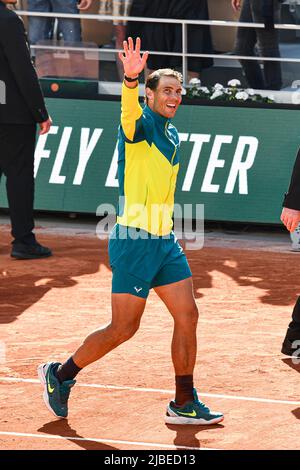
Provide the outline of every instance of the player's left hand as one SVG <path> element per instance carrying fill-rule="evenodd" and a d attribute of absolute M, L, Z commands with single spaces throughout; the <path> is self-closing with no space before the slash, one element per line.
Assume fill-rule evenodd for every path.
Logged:
<path fill-rule="evenodd" d="M 300 210 L 296 210 L 287 208 L 284 207 L 282 211 L 281 218 L 281 220 L 285 226 L 289 231 L 289 232 L 293 232 L 297 227 L 300 221 Z"/>

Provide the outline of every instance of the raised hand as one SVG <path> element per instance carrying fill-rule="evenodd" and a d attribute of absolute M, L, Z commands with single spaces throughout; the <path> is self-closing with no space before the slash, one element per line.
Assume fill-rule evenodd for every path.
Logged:
<path fill-rule="evenodd" d="M 136 40 L 136 44 L 134 49 L 133 39 L 129 36 L 128 41 L 123 41 L 123 45 L 124 49 L 123 53 L 119 52 L 119 57 L 122 63 L 124 68 L 124 72 L 127 77 L 134 78 L 138 76 L 141 73 L 145 66 L 148 58 L 149 53 L 145 52 L 141 57 L 140 51 L 141 45 L 141 41 L 139 37 Z"/>

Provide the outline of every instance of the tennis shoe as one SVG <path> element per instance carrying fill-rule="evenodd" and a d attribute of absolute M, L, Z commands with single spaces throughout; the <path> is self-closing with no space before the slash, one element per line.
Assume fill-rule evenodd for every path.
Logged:
<path fill-rule="evenodd" d="M 193 425 L 210 425 L 219 423 L 223 421 L 224 417 L 222 413 L 210 411 L 208 407 L 198 399 L 197 393 L 195 387 L 193 390 L 194 400 L 186 403 L 181 407 L 176 405 L 175 401 L 171 401 L 168 406 L 165 418 L 165 422 L 169 424 L 173 424 L 186 425 L 190 424 Z"/>
<path fill-rule="evenodd" d="M 298 252 L 300 252 L 300 224 L 298 224 L 298 225 L 294 231 L 290 233 L 290 236 L 292 243 L 291 251 Z"/>
<path fill-rule="evenodd" d="M 57 417 L 62 418 L 66 418 L 68 414 L 68 401 L 71 389 L 77 381 L 73 380 L 67 380 L 61 383 L 59 381 L 55 375 L 55 372 L 61 364 L 57 362 L 51 362 L 42 364 L 38 368 L 38 377 L 44 388 L 43 397 L 45 403 L 48 409 Z"/>

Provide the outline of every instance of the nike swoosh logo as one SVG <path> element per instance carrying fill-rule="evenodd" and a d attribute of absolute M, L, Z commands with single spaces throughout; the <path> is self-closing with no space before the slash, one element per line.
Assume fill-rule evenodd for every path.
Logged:
<path fill-rule="evenodd" d="M 47 380 L 47 385 L 48 391 L 51 395 L 54 391 L 55 389 L 55 387 L 52 388 L 49 381 L 49 377 Z"/>
<path fill-rule="evenodd" d="M 182 415 L 193 417 L 195 417 L 197 413 L 196 412 L 194 409 L 192 413 L 186 413 L 178 411 L 176 412 Z"/>
<path fill-rule="evenodd" d="M 142 290 L 142 286 L 141 288 L 135 287 L 134 288 L 137 293 L 138 293 Z"/>

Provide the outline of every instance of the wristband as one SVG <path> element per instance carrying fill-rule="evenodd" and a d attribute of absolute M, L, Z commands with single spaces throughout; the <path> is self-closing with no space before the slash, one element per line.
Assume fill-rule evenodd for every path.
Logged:
<path fill-rule="evenodd" d="M 137 81 L 139 78 L 139 76 L 138 76 L 134 78 L 126 77 L 128 76 L 124 75 L 124 80 L 125 80 L 130 83 Z"/>

